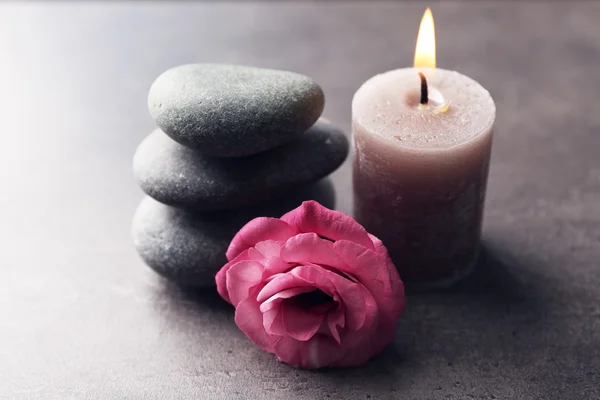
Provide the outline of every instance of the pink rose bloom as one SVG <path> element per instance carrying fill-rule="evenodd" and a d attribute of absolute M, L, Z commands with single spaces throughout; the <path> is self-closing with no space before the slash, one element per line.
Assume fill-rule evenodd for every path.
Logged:
<path fill-rule="evenodd" d="M 405 305 L 404 287 L 386 249 L 380 240 L 369 234 L 352 218 L 340 212 L 330 210 L 313 201 L 308 201 L 280 218 L 257 218 L 251 221 L 236 234 L 227 252 L 228 263 L 216 274 L 217 289 L 220 295 L 235 307 L 235 322 L 248 337 L 263 349 L 276 355 L 280 361 L 301 368 L 319 368 L 329 366 L 355 366 L 363 364 L 389 344 L 395 335 L 397 321 Z"/>

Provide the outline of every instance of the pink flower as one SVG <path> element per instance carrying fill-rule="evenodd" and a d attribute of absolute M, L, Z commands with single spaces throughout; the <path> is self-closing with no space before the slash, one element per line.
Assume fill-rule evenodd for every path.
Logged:
<path fill-rule="evenodd" d="M 243 227 L 233 239 L 227 252 L 228 263 L 216 274 L 217 289 L 220 295 L 235 307 L 235 322 L 248 337 L 263 349 L 276 355 L 280 361 L 300 368 L 319 368 L 329 366 L 355 366 L 363 364 L 385 347 L 394 337 L 398 318 L 405 305 L 404 287 L 386 249 L 380 240 L 369 234 L 352 218 L 340 212 L 330 210 L 313 201 L 308 201 L 280 218 L 256 218 Z"/>

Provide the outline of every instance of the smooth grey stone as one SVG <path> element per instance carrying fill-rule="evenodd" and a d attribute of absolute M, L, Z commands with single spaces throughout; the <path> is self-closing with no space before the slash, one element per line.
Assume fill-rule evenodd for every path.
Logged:
<path fill-rule="evenodd" d="M 214 275 L 226 262 L 225 253 L 236 232 L 251 219 L 261 216 L 278 217 L 300 205 L 303 201 L 311 199 L 319 202 L 327 208 L 333 209 L 335 201 L 334 186 L 329 178 L 301 189 L 283 199 L 260 206 L 232 211 L 208 212 L 191 212 L 161 204 L 148 196 L 143 199 L 134 216 L 132 226 L 132 233 L 135 246 L 145 263 L 160 275 L 182 286 L 201 287 L 214 285 Z"/>
<path fill-rule="evenodd" d="M 176 141 L 188 147 L 197 149 L 207 155 L 226 157 L 236 157 L 254 154 L 270 149 L 289 141 L 309 128 L 321 116 L 325 101 L 322 89 L 310 78 L 293 72 L 223 64 L 188 64 L 169 69 L 158 77 L 150 88 L 148 99 L 149 111 L 159 127 Z"/>
<path fill-rule="evenodd" d="M 135 176 L 140 186 L 145 193 L 164 204 L 197 210 L 229 209 L 253 205 L 282 196 L 300 185 L 314 182 L 329 174 L 341 165 L 348 153 L 348 140 L 340 129 L 325 120 L 321 119 L 307 131 L 292 142 L 264 153 L 242 158 L 220 158 L 208 157 L 175 142 L 160 131 L 155 131 L 140 144 L 134 157 L 133 167 Z"/>

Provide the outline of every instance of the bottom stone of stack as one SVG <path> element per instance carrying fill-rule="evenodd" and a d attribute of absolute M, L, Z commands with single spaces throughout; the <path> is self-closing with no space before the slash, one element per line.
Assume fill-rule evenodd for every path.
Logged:
<path fill-rule="evenodd" d="M 261 216 L 278 217 L 300 205 L 304 200 L 315 200 L 328 208 L 334 208 L 335 196 L 332 183 L 328 178 L 298 190 L 286 197 L 273 202 L 249 208 L 223 211 L 195 212 L 167 206 L 149 197 L 143 199 L 134 216 L 132 226 L 132 234 L 136 249 L 145 263 L 160 275 L 182 286 L 191 287 L 206 287 L 213 286 L 215 273 L 227 262 L 225 254 L 230 242 L 239 229 L 252 219 Z"/>

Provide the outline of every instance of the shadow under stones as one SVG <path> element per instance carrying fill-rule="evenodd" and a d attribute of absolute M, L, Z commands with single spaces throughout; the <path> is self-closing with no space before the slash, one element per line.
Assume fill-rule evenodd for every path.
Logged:
<path fill-rule="evenodd" d="M 177 314 L 183 317 L 188 316 L 190 307 L 196 308 L 193 313 L 199 312 L 222 313 L 232 314 L 234 310 L 232 306 L 220 297 L 215 287 L 211 287 L 203 289 L 183 287 L 167 280 L 159 277 L 155 293 L 157 297 L 164 301 L 169 302 L 172 310 Z"/>
<path fill-rule="evenodd" d="M 279 217 L 284 214 L 300 206 L 304 201 L 311 200 L 315 200 L 325 207 L 330 209 L 334 209 L 336 204 L 336 198 L 335 189 L 332 180 L 328 177 L 309 185 L 300 186 L 290 193 L 285 196 L 269 202 L 256 206 L 247 209 L 247 213 L 242 209 L 240 214 L 247 214 L 259 216 Z"/>

